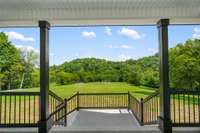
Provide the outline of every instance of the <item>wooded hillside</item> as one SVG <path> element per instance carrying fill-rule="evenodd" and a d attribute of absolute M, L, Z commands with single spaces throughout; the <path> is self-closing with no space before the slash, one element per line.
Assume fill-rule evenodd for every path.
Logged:
<path fill-rule="evenodd" d="M 50 82 L 60 84 L 60 85 L 76 83 L 77 82 L 127 82 L 131 84 L 138 85 L 142 85 L 157 88 L 159 87 L 159 59 L 158 54 L 154 55 L 136 60 L 117 61 L 108 61 L 103 59 L 89 58 L 77 59 L 64 63 L 60 65 L 56 66 L 55 65 L 50 67 Z M 16 48 L 14 46 L 8 39 L 8 38 L 4 33 L 0 33 L 0 89 L 4 90 L 20 88 L 29 88 L 39 86 L 39 72 L 38 61 L 39 55 L 33 51 L 26 51 L 22 49 Z M 170 87 L 175 88 L 183 88 L 192 89 L 200 88 L 200 40 L 189 40 L 182 44 L 178 44 L 176 47 L 169 49 L 170 83 Z"/>

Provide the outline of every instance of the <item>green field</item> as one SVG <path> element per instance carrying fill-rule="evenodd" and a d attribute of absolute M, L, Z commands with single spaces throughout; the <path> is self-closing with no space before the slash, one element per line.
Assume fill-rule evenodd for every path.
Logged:
<path fill-rule="evenodd" d="M 129 91 L 137 98 L 139 99 L 143 97 L 143 98 L 153 93 L 156 89 L 146 87 L 142 86 L 134 86 L 126 83 L 114 82 L 96 82 L 92 83 L 78 83 L 69 85 L 65 85 L 59 86 L 55 84 L 50 84 L 50 89 L 59 96 L 64 99 L 64 98 L 68 98 L 74 94 L 78 92 L 83 93 L 112 93 L 123 92 L 127 93 Z M 39 98 L 37 95 L 35 98 L 27 96 L 25 97 L 21 96 L 19 101 L 19 97 L 18 96 L 16 97 L 12 97 L 10 100 L 10 97 L 4 97 L 0 99 L 2 104 L 1 107 L 1 116 L 5 116 L 7 117 L 2 117 L 0 118 L 2 123 L 8 123 L 10 119 L 12 124 L 16 119 L 16 122 L 23 123 L 29 123 L 27 122 L 33 123 L 37 122 L 39 119 Z M 124 100 L 119 100 L 122 97 L 118 97 L 119 99 L 114 99 L 110 97 L 105 97 L 108 101 L 103 104 L 108 104 L 114 106 L 115 106 L 116 102 L 112 102 L 117 100 L 118 100 L 116 107 L 119 103 L 119 105 L 126 104 L 127 101 L 124 102 Z M 80 100 L 80 103 L 82 106 L 90 104 L 90 106 L 96 106 L 95 100 L 91 103 L 92 100 L 87 100 L 87 104 L 84 98 L 84 100 Z M 13 90 L 11 91 L 30 92 L 38 92 L 40 88 L 30 88 L 32 89 L 27 89 Z M 71 108 L 76 108 L 76 98 L 75 101 L 73 100 L 68 101 L 67 108 L 69 112 Z M 87 97 L 87 99 L 90 98 L 91 97 Z M 51 106 L 48 108 L 51 109 Z M 6 100 L 6 105 L 5 103 Z M 18 115 L 13 115 L 16 114 Z"/>
<path fill-rule="evenodd" d="M 92 83 L 78 83 L 69 85 L 65 85 L 59 86 L 55 84 L 50 84 L 50 89 L 59 96 L 63 98 L 68 98 L 74 94 L 78 92 L 83 93 L 109 93 L 126 92 L 130 91 L 134 97 L 135 96 L 139 101 L 140 98 L 144 98 L 150 95 L 156 91 L 158 89 L 141 86 L 136 86 L 125 83 L 119 82 L 94 82 Z M 12 115 L 6 117 L 5 121 L 2 116 L 1 120 L 5 123 L 7 123 L 9 119 L 14 120 L 14 111 L 16 109 L 17 114 L 19 113 L 21 117 L 17 115 L 15 117 L 16 121 L 22 120 L 21 123 L 30 121 L 33 122 L 39 120 L 39 97 L 37 97 L 35 102 L 33 102 L 33 96 L 29 99 L 28 95 L 25 100 L 25 97 L 21 97 L 21 105 L 19 105 L 19 99 L 17 96 L 16 101 L 16 108 L 11 109 L 10 111 Z M 190 106 L 188 103 L 188 96 L 185 102 L 184 103 L 181 97 L 179 102 L 177 99 L 177 96 L 175 96 L 175 100 L 171 99 L 171 109 L 172 120 L 177 122 L 180 118 L 181 122 L 184 122 L 182 118 L 187 117 L 186 121 L 199 121 L 199 117 L 195 117 L 200 115 L 199 114 L 198 109 L 199 108 L 198 104 L 193 104 L 194 100 L 190 100 Z M 1 115 L 3 116 L 6 114 L 8 115 L 9 113 L 4 113 L 9 110 L 9 104 L 10 102 L 14 108 L 14 96 L 10 99 L 13 101 L 9 102 L 9 98 L 8 96 L 7 98 L 7 104 L 6 108 L 2 103 L 2 108 Z M 15 91 L 35 92 L 39 92 L 39 88 L 30 88 L 32 89 L 28 89 L 12 90 Z M 96 106 L 95 103 L 93 98 L 93 103 L 92 100 L 81 100 L 80 104 L 84 105 L 86 101 L 86 103 L 91 105 Z M 153 109 L 148 102 L 144 105 L 146 109 L 151 110 L 155 113 L 156 109 L 156 105 Z M 70 110 L 71 105 L 75 106 L 77 102 L 75 100 L 75 104 L 71 100 L 72 104 L 68 103 L 68 110 Z M 107 104 L 115 104 L 112 102 L 116 100 L 109 99 Z M 33 113 L 33 106 L 35 106 L 36 113 Z M 198 98 L 199 97 L 194 96 L 196 102 Z M 5 98 L 1 99 L 3 104 L 5 99 Z M 31 110 L 29 113 L 30 108 L 31 106 Z M 189 97 L 192 99 L 191 95 Z M 185 113 L 182 111 L 185 110 Z M 143 113 L 147 113 L 149 112 L 145 112 Z M 174 115 L 174 111 L 175 113 L 176 115 Z M 35 120 L 33 119 L 35 116 Z M 159 110 L 159 105 L 158 108 Z M 25 118 L 26 115 L 26 120 Z"/>
<path fill-rule="evenodd" d="M 153 93 L 157 89 L 141 86 L 137 86 L 131 85 L 127 83 L 119 82 L 95 82 L 93 83 L 78 83 L 69 85 L 65 85 L 59 86 L 54 84 L 50 84 L 50 90 L 51 90 L 59 96 L 63 98 L 67 98 L 77 92 L 85 93 L 89 92 L 90 93 L 97 93 L 101 92 L 105 93 L 118 92 L 128 92 L 128 91 L 132 92 L 133 95 L 139 99 L 140 98 L 144 98 L 149 95 Z M 33 89 L 29 89 L 17 90 L 18 91 L 39 91 L 39 88 L 31 88 Z"/>

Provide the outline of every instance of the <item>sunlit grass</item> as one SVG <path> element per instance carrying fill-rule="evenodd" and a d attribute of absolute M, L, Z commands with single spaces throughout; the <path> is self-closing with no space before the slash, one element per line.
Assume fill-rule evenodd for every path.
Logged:
<path fill-rule="evenodd" d="M 157 89 L 143 86 L 135 86 L 127 83 L 121 82 L 93 82 L 91 83 L 79 83 L 68 85 L 62 85 L 50 84 L 50 90 L 51 90 L 59 96 L 63 98 L 67 98 L 78 92 L 83 93 L 113 93 L 122 92 L 126 92 L 130 91 L 135 97 L 140 98 L 144 98 L 153 93 Z M 19 91 L 38 92 L 40 88 L 32 88 L 30 89 L 26 89 L 16 90 Z"/>

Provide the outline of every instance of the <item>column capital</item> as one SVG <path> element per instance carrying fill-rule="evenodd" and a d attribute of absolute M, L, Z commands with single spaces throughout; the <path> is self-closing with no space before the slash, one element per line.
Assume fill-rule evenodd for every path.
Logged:
<path fill-rule="evenodd" d="M 160 19 L 157 23 L 157 27 L 159 28 L 164 26 L 168 26 L 170 21 L 168 20 L 170 19 Z"/>
<path fill-rule="evenodd" d="M 44 20 L 40 20 L 39 23 L 39 27 L 41 28 L 45 28 L 50 29 L 50 23 L 49 22 Z"/>

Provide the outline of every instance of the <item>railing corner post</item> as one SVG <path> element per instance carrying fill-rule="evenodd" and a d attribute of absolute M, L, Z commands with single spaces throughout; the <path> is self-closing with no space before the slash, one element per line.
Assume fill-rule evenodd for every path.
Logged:
<path fill-rule="evenodd" d="M 79 92 L 77 92 L 77 111 L 79 111 Z"/>
<path fill-rule="evenodd" d="M 141 124 L 143 127 L 144 123 L 144 101 L 142 97 L 140 101 L 141 107 Z"/>
<path fill-rule="evenodd" d="M 65 105 L 65 126 L 67 126 L 67 99 L 65 97 L 64 101 Z"/>
<path fill-rule="evenodd" d="M 130 91 L 128 91 L 128 112 L 130 109 Z"/>

